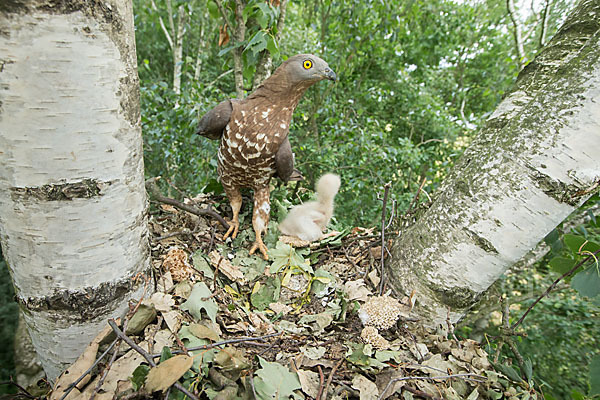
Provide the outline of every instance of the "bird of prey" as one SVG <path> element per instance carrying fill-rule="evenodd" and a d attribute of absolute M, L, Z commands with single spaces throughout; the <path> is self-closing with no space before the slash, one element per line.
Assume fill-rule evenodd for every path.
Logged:
<path fill-rule="evenodd" d="M 291 209 L 287 216 L 279 225 L 279 229 L 284 234 L 297 237 L 303 240 L 312 242 L 322 237 L 324 230 L 332 217 L 334 209 L 334 199 L 340 187 L 340 177 L 334 174 L 324 174 L 316 183 L 317 200 L 304 203 L 296 206 Z"/>
<path fill-rule="evenodd" d="M 203 116 L 199 123 L 197 134 L 213 139 L 220 139 L 217 172 L 233 211 L 233 217 L 229 228 L 224 237 L 236 238 L 239 228 L 239 212 L 241 208 L 242 200 L 240 189 L 246 187 L 254 190 L 254 203 L 252 223 L 256 239 L 250 250 L 251 255 L 258 249 L 266 260 L 268 259 L 267 249 L 262 240 L 262 235 L 266 232 L 270 214 L 270 198 L 269 185 L 271 178 L 275 175 L 285 181 L 294 177 L 293 156 L 288 137 L 290 122 L 294 111 L 304 92 L 312 85 L 324 79 L 335 81 L 337 76 L 324 60 L 312 54 L 301 54 L 292 57 L 285 61 L 253 92 L 243 100 L 231 99 L 223 101 Z"/>

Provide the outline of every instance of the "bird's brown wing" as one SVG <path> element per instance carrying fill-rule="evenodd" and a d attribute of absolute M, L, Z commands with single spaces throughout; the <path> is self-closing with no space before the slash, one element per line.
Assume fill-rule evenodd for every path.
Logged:
<path fill-rule="evenodd" d="M 298 181 L 303 179 L 303 177 L 299 171 L 294 168 L 294 157 L 289 140 L 286 136 L 286 138 L 280 145 L 275 157 L 276 175 L 278 178 L 285 182 L 292 181 Z"/>
<path fill-rule="evenodd" d="M 238 101 L 236 100 L 229 99 L 220 103 L 204 115 L 199 122 L 197 133 L 212 140 L 220 139 L 223 131 L 229 122 L 233 108 L 233 102 Z"/>

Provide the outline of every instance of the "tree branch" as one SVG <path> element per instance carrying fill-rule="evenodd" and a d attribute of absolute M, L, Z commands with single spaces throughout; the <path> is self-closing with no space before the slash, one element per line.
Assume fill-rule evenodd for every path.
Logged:
<path fill-rule="evenodd" d="M 160 178 L 149 178 L 145 184 L 146 188 L 151 195 L 158 201 L 162 203 L 171 205 L 185 211 L 198 216 L 209 216 L 215 219 L 226 229 L 230 228 L 229 227 L 228 223 L 217 213 L 215 211 L 208 208 L 204 209 L 199 209 L 189 205 L 167 197 L 163 196 L 156 185 L 156 181 Z"/>
<path fill-rule="evenodd" d="M 174 44 L 170 34 L 168 30 L 165 25 L 163 20 L 159 13 L 159 11 L 156 5 L 154 0 L 151 0 L 151 4 L 152 8 L 156 11 L 159 19 L 159 23 L 164 33 L 170 47 L 172 51 L 174 47 Z"/>
<path fill-rule="evenodd" d="M 124 334 L 118 327 L 116 323 L 113 319 L 109 319 L 108 323 L 118 337 L 124 341 L 133 349 L 143 356 L 150 365 L 152 367 L 156 367 L 157 365 L 154 361 L 152 356 L 142 348 L 136 344 L 133 340 Z M 173 386 L 174 386 L 183 393 L 191 399 L 195 400 L 199 400 L 197 396 L 190 392 L 179 382 L 175 382 Z"/>

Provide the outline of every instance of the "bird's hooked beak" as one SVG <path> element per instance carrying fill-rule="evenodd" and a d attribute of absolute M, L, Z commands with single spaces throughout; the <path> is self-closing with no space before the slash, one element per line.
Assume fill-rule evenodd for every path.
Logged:
<path fill-rule="evenodd" d="M 335 82 L 336 80 L 337 82 L 337 76 L 335 72 L 331 69 L 328 67 L 326 68 L 325 68 L 323 76 L 324 78 Z"/>

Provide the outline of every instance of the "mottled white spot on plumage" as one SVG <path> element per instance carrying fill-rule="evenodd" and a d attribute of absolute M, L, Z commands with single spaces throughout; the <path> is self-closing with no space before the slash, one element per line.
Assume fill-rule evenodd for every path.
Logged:
<path fill-rule="evenodd" d="M 260 207 L 261 210 L 265 212 L 264 213 L 268 215 L 270 211 L 270 204 L 266 202 L 264 202 Z"/>
<path fill-rule="evenodd" d="M 259 133 L 256 138 L 259 140 L 262 140 L 265 136 L 265 134 L 263 133 Z"/>
<path fill-rule="evenodd" d="M 241 127 L 241 126 L 240 122 L 236 119 L 234 121 L 237 126 L 240 127 Z"/>
<path fill-rule="evenodd" d="M 262 231 L 263 230 L 265 226 L 264 221 L 259 215 L 255 220 L 256 224 L 256 227 L 258 231 Z"/>
<path fill-rule="evenodd" d="M 270 111 L 270 107 L 267 111 L 262 112 L 262 117 L 263 119 L 267 119 L 268 122 L 268 116 Z"/>
<path fill-rule="evenodd" d="M 257 144 L 256 143 L 251 141 L 247 141 L 247 146 L 249 147 L 253 147 Z"/>
<path fill-rule="evenodd" d="M 246 112 L 243 110 L 241 112 L 242 117 L 245 117 Z"/>
<path fill-rule="evenodd" d="M 280 126 L 282 129 L 286 129 L 287 127 L 288 126 L 284 123 L 281 123 Z"/>
<path fill-rule="evenodd" d="M 252 153 L 254 154 L 249 154 L 247 157 L 247 159 L 251 159 L 260 157 L 260 153 Z"/>
<path fill-rule="evenodd" d="M 240 133 L 236 133 L 235 136 L 237 139 L 242 139 L 243 137 Z"/>
<path fill-rule="evenodd" d="M 236 167 L 241 168 L 243 168 L 243 164 L 242 164 L 238 161 L 236 160 L 233 165 Z"/>

